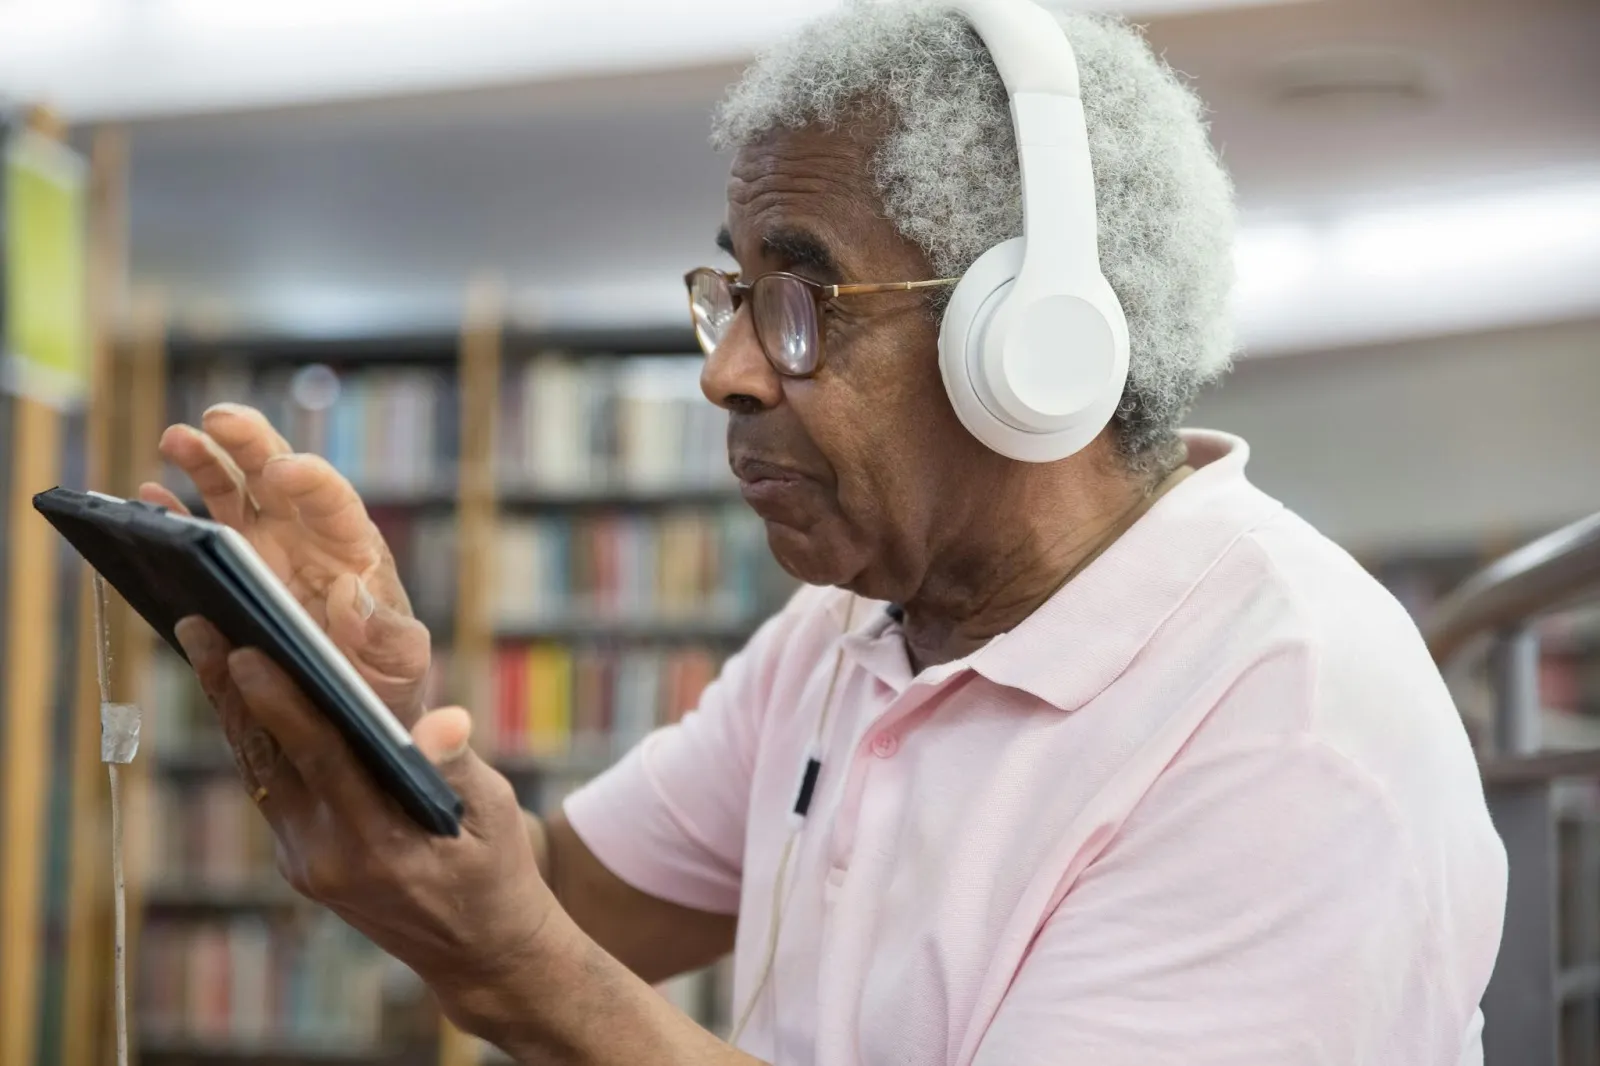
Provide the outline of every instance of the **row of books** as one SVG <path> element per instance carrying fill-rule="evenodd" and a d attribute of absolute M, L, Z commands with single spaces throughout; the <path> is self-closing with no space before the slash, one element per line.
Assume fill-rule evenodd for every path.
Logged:
<path fill-rule="evenodd" d="M 494 611 L 497 624 L 506 627 L 612 620 L 629 623 L 681 620 L 746 620 L 754 615 L 767 558 L 762 522 L 747 509 L 737 506 L 676 509 L 664 511 L 502 518 L 494 530 Z M 419 516 L 401 528 L 385 528 L 420 617 L 445 618 L 456 598 L 455 521 L 446 516 Z"/>
<path fill-rule="evenodd" d="M 147 881 L 159 895 L 161 890 L 254 888 L 279 882 L 274 865 L 274 845 L 269 827 L 244 792 L 241 784 L 232 773 L 178 777 L 158 774 L 151 780 L 148 793 L 149 811 L 137 821 L 137 832 L 142 838 L 142 870 Z M 203 742 L 214 749 L 220 729 L 209 723 L 203 735 L 186 739 L 185 746 L 193 750 Z"/>
<path fill-rule="evenodd" d="M 495 654 L 494 717 L 487 751 L 495 757 L 580 755 L 618 757 L 656 727 L 677 720 L 694 707 L 719 670 L 719 655 L 709 647 L 625 650 L 546 644 L 501 647 Z"/>
<path fill-rule="evenodd" d="M 426 368 L 365 368 L 341 373 L 319 363 L 301 367 L 253 366 L 223 362 L 175 377 L 170 398 L 173 420 L 198 425 L 205 409 L 219 402 L 244 403 L 259 408 L 295 449 L 323 455 L 362 489 L 425 492 L 453 480 L 458 454 L 458 403 L 453 378 L 442 370 Z"/>
<path fill-rule="evenodd" d="M 508 483 L 543 488 L 578 489 L 597 484 L 612 484 L 637 489 L 657 489 L 677 485 L 732 485 L 726 459 L 726 415 L 706 400 L 698 386 L 702 360 L 697 357 L 572 358 L 546 354 L 527 361 L 513 370 L 501 393 L 496 444 L 497 467 Z"/>
<path fill-rule="evenodd" d="M 572 358 L 549 353 L 510 367 L 498 395 L 495 461 L 498 480 L 509 489 L 571 493 L 733 487 L 725 449 L 726 415 L 701 396 L 698 385 L 700 359 L 678 357 Z M 391 490 L 442 490 L 454 484 L 459 451 L 458 389 L 452 374 L 437 368 L 367 366 L 341 371 L 319 364 L 296 367 L 220 362 L 189 370 L 175 378 L 170 398 L 174 419 L 196 424 L 207 407 L 226 400 L 259 407 L 297 449 L 322 454 L 361 487 Z"/>
<path fill-rule="evenodd" d="M 141 934 L 137 1008 L 141 1035 L 157 1041 L 224 1045 L 246 1052 L 253 1046 L 290 1047 L 309 1055 L 321 1050 L 376 1048 L 382 1034 L 386 976 L 394 964 L 374 946 L 329 914 L 307 914 L 275 922 L 252 914 L 224 920 L 185 921 L 151 920 Z"/>
<path fill-rule="evenodd" d="M 719 671 L 725 650 L 711 645 L 631 646 L 543 642 L 501 645 L 494 652 L 492 706 L 475 709 L 483 753 L 513 762 L 527 756 L 576 756 L 587 766 L 620 756 L 657 726 L 675 721 L 694 706 Z M 225 801 L 238 797 L 239 787 L 231 775 L 159 780 L 151 794 L 146 868 L 155 880 L 234 884 L 271 869 L 272 849 L 250 807 Z M 226 760 L 218 724 L 188 666 L 174 654 L 155 656 L 142 701 L 145 712 L 144 744 L 155 757 L 173 762 L 202 755 Z M 430 682 L 430 703 L 443 703 L 442 681 L 450 674 L 447 650 L 436 651 Z"/>

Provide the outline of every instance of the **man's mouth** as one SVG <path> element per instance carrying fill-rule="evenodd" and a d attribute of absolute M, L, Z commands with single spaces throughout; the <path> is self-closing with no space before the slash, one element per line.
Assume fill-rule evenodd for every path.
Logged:
<path fill-rule="evenodd" d="M 800 517 L 801 500 L 810 480 L 805 475 L 790 467 L 768 461 L 741 457 L 731 465 L 739 481 L 741 494 L 747 503 L 763 518 L 788 524 Z"/>

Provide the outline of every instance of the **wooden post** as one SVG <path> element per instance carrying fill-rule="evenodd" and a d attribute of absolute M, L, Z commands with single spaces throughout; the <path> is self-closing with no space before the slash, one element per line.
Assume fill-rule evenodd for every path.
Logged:
<path fill-rule="evenodd" d="M 157 445 L 166 421 L 166 321 L 163 297 L 155 291 L 146 291 L 134 297 L 127 343 L 118 347 L 125 355 L 123 372 L 119 374 L 121 435 L 116 444 L 111 493 L 125 497 L 135 497 L 140 482 L 160 479 L 161 466 Z M 148 753 L 151 736 L 144 737 L 142 754 L 122 769 L 126 912 L 126 944 L 130 977 L 136 987 L 148 872 L 142 860 L 148 855 L 147 836 L 150 831 L 151 764 Z M 111 693 L 113 701 L 138 704 L 144 697 L 157 639 L 147 623 L 118 595 L 108 590 L 111 599 L 108 616 L 112 654 Z M 137 1035 L 136 1003 L 129 1003 L 131 1031 Z M 143 722 L 150 723 L 153 717 L 146 711 Z"/>
<path fill-rule="evenodd" d="M 97 640 L 94 623 L 92 581 L 83 581 L 79 598 L 75 675 L 76 692 L 72 748 L 71 823 L 72 831 L 61 1045 L 63 1063 L 104 1063 L 111 1046 L 108 962 L 112 936 L 109 861 L 109 793 L 104 765 L 100 760 L 99 699 L 96 676 Z M 126 290 L 126 221 L 127 137 L 121 129 L 103 128 L 95 132 L 91 156 L 89 263 L 91 345 L 91 395 L 87 428 L 86 485 L 96 488 L 109 485 L 114 406 L 121 392 L 113 386 L 111 349 Z"/>
<path fill-rule="evenodd" d="M 459 496 L 457 526 L 457 597 L 454 621 L 451 698 L 475 715 L 474 743 L 484 743 L 493 711 L 489 704 L 494 638 L 493 597 L 497 481 L 494 465 L 495 431 L 502 351 L 503 293 L 496 280 L 475 279 L 467 294 L 459 360 L 460 428 Z M 440 1066 L 474 1066 L 479 1060 L 479 1043 L 441 1020 Z"/>
<path fill-rule="evenodd" d="M 3 716 L 0 725 L 0 757 L 5 761 L 0 840 L 4 841 L 6 875 L 0 886 L 0 1063 L 33 1063 L 38 1019 L 41 953 L 40 918 L 45 803 L 58 617 L 57 543 L 53 529 L 32 510 L 31 496 L 57 483 L 62 445 L 62 414 L 43 402 L 19 396 L 13 399 L 12 480 L 5 534 L 8 590 Z"/>
<path fill-rule="evenodd" d="M 53 713 L 59 610 L 58 541 L 52 528 L 32 510 L 31 496 L 56 484 L 60 476 L 65 419 L 60 409 L 20 394 L 12 399 L 11 440 L 2 443 L 12 464 L 5 530 L 0 531 L 7 576 L 5 675 L 0 684 L 0 755 L 4 768 L 0 775 L 0 841 L 4 842 L 5 876 L 0 881 L 0 1063 L 32 1064 L 36 1056 L 42 948 L 40 925 L 45 847 L 45 805 L 51 761 L 50 726 Z M 41 110 L 30 116 L 30 129 L 59 139 L 62 129 L 57 119 Z"/>

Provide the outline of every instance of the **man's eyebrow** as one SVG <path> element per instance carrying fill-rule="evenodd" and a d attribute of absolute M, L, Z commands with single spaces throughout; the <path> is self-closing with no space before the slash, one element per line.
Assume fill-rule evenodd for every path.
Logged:
<path fill-rule="evenodd" d="M 763 238 L 764 249 L 770 256 L 783 262 L 791 269 L 802 270 L 824 277 L 837 279 L 840 275 L 838 267 L 826 244 L 812 233 L 801 229 L 780 229 L 767 233 Z"/>
<path fill-rule="evenodd" d="M 736 258 L 732 238 L 729 230 L 726 226 L 722 226 L 717 232 L 715 240 L 717 247 L 731 257 Z"/>

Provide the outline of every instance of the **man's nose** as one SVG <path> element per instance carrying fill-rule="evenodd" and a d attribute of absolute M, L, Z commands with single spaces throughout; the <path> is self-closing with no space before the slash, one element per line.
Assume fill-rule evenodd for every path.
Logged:
<path fill-rule="evenodd" d="M 782 379 L 767 360 L 757 338 L 748 301 L 738 311 L 726 334 L 713 352 L 706 356 L 700 379 L 703 394 L 713 403 L 727 410 L 746 412 L 774 407 L 782 400 Z"/>

